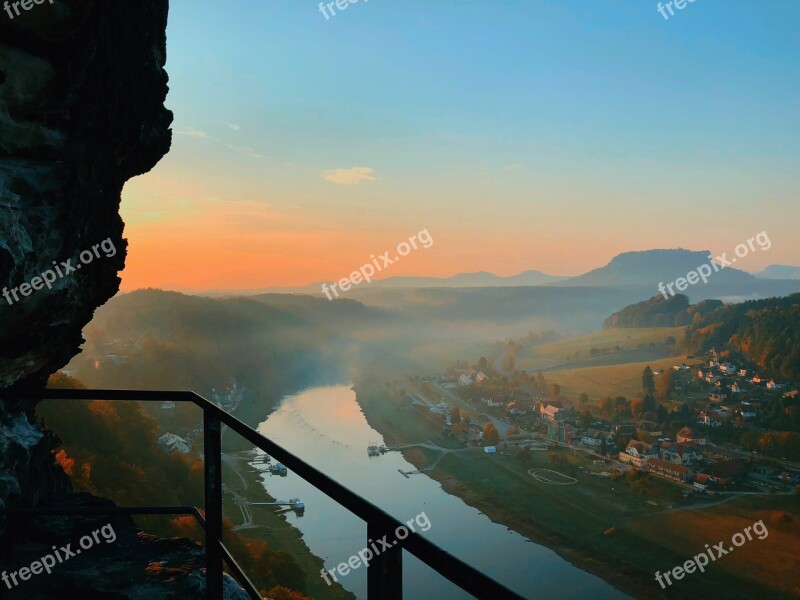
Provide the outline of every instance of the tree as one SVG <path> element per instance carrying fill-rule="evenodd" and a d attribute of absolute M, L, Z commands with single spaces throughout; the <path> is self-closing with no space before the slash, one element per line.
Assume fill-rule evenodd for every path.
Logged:
<path fill-rule="evenodd" d="M 484 357 L 480 357 L 478 363 L 479 369 L 483 371 L 489 370 L 488 369 L 488 360 Z"/>
<path fill-rule="evenodd" d="M 656 398 L 662 401 L 671 399 L 675 389 L 674 378 L 674 370 L 668 369 L 663 375 L 659 377 L 655 392 Z"/>
<path fill-rule="evenodd" d="M 655 382 L 652 370 L 648 364 L 643 371 L 642 376 L 642 386 L 644 395 L 650 395 L 655 393 Z"/>
<path fill-rule="evenodd" d="M 490 446 L 496 445 L 499 440 L 499 433 L 493 423 L 490 422 L 485 425 L 483 432 L 483 438 L 485 445 Z"/>
<path fill-rule="evenodd" d="M 544 391 L 546 387 L 546 381 L 542 373 L 537 371 L 536 376 L 536 383 L 537 387 L 540 392 L 544 392 Z"/>
<path fill-rule="evenodd" d="M 585 393 L 581 393 L 578 398 L 579 403 L 583 405 L 585 405 L 589 403 L 589 396 Z"/>
<path fill-rule="evenodd" d="M 644 409 L 644 400 L 636 398 L 632 400 L 630 404 L 630 408 L 633 415 L 637 417 L 643 413 Z"/>
<path fill-rule="evenodd" d="M 450 413 L 451 419 L 451 423 L 458 423 L 462 420 L 460 409 L 458 406 L 455 405 L 451 408 Z"/>
<path fill-rule="evenodd" d="M 653 412 L 657 409 L 658 403 L 653 395 L 646 395 L 643 399 L 643 412 Z"/>
<path fill-rule="evenodd" d="M 506 372 L 514 372 L 515 362 L 514 357 L 508 354 L 507 354 L 504 359 L 502 363 L 502 369 Z"/>
<path fill-rule="evenodd" d="M 610 415 L 612 411 L 613 407 L 613 400 L 608 396 L 602 398 L 598 403 L 598 410 L 602 412 L 603 414 Z"/>
<path fill-rule="evenodd" d="M 560 387 L 557 383 L 553 383 L 551 387 L 551 397 L 553 400 L 557 399 L 561 392 L 561 388 Z"/>
<path fill-rule="evenodd" d="M 266 597 L 272 600 L 309 600 L 309 597 L 298 592 L 294 591 L 282 586 L 277 586 L 266 592 Z"/>
<path fill-rule="evenodd" d="M 531 451 L 526 447 L 522 447 L 518 452 L 518 457 L 520 461 L 524 464 L 531 460 L 532 456 Z"/>

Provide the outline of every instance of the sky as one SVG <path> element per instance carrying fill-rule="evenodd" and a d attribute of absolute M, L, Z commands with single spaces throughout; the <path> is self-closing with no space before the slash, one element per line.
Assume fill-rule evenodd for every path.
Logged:
<path fill-rule="evenodd" d="M 150 287 L 188 291 L 245 290 L 337 280 L 425 228 L 433 241 L 382 271 L 381 276 L 443 276 L 483 270 L 506 276 L 533 269 L 556 275 L 576 275 L 602 265 L 622 251 L 680 247 L 722 253 L 765 230 L 773 243 L 769 251 L 753 252 L 736 266 L 754 272 L 770 264 L 800 264 L 800 168 L 800 3 L 795 0 L 694 0 L 665 20 L 652 0 L 360 0 L 334 15 L 308 0 L 171 0 L 167 45 L 170 91 L 166 106 L 175 113 L 172 151 L 150 172 L 126 183 L 121 213 L 129 245 L 122 290 Z"/>

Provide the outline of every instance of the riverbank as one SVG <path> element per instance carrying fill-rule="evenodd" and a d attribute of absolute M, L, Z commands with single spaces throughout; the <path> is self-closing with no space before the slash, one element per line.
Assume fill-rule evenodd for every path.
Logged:
<path fill-rule="evenodd" d="M 223 481 L 225 488 L 224 499 L 224 513 L 233 523 L 239 534 L 255 541 L 266 541 L 273 551 L 285 552 L 294 558 L 305 575 L 305 592 L 310 598 L 338 600 L 354 600 L 356 596 L 337 583 L 328 587 L 319 575 L 324 566 L 323 560 L 314 554 L 307 545 L 301 532 L 273 507 L 252 507 L 248 503 L 276 501 L 264 489 L 259 472 L 249 465 L 249 458 L 242 456 L 229 454 L 224 456 Z M 249 505 L 243 507 L 243 500 Z"/>
<path fill-rule="evenodd" d="M 446 455 L 427 475 L 440 483 L 445 491 L 459 497 L 495 521 L 552 550 L 582 570 L 597 575 L 619 589 L 638 598 L 717 597 L 723 589 L 727 598 L 784 597 L 786 592 L 797 594 L 791 568 L 777 568 L 771 563 L 789 561 L 799 549 L 797 522 L 777 528 L 767 539 L 737 549 L 735 555 L 723 559 L 699 577 L 686 578 L 678 584 L 663 591 L 653 578 L 656 571 L 666 572 L 701 551 L 705 545 L 726 539 L 761 518 L 767 522 L 775 509 L 797 514 L 796 499 L 788 497 L 744 498 L 707 510 L 691 507 L 692 500 L 684 500 L 678 488 L 655 478 L 643 489 L 631 490 L 623 480 L 617 482 L 590 474 L 591 461 L 565 451 L 556 466 L 545 452 L 534 452 L 529 463 L 523 463 L 514 455 L 500 453 L 491 456 L 473 448 Z M 411 407 L 395 385 L 385 385 L 393 376 L 372 370 L 369 377 L 356 382 L 357 399 L 370 425 L 383 435 L 388 445 L 436 441 L 442 434 L 442 425 L 423 411 Z M 575 478 L 577 485 L 548 485 L 536 480 L 527 472 L 534 468 L 554 470 Z M 413 448 L 403 451 L 407 460 L 422 469 L 434 459 L 428 449 Z"/>

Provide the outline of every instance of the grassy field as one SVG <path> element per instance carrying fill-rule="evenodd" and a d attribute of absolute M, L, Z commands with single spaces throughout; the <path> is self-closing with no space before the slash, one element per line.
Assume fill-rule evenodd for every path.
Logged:
<path fill-rule="evenodd" d="M 530 346 L 517 351 L 516 368 L 542 370 L 548 382 L 556 382 L 562 387 L 562 397 L 575 400 L 580 393 L 587 393 L 595 404 L 603 396 L 625 396 L 630 399 L 641 395 L 641 373 L 648 364 L 653 370 L 668 369 L 677 363 L 697 364 L 696 360 L 688 361 L 685 355 L 678 354 L 663 345 L 668 336 L 681 339 L 685 327 L 660 327 L 652 328 L 610 329 L 560 340 L 537 346 Z M 589 355 L 592 348 L 613 348 L 619 345 L 622 350 L 604 354 Z M 657 348 L 639 348 L 640 344 L 658 344 Z M 576 360 L 575 352 L 581 352 Z"/>
<path fill-rule="evenodd" d="M 639 344 L 651 344 L 662 345 L 669 335 L 679 340 L 683 336 L 684 327 L 660 327 L 652 328 L 610 329 L 564 339 L 536 346 L 528 346 L 518 350 L 516 360 L 517 368 L 538 370 L 552 368 L 557 365 L 575 362 L 575 367 L 590 366 L 582 364 L 600 358 L 605 359 L 605 364 L 614 364 L 614 362 L 638 362 L 643 359 L 637 357 L 637 353 L 647 353 L 646 359 L 650 359 L 653 349 L 638 349 Z M 591 348 L 613 348 L 620 345 L 623 352 L 590 357 Z M 671 354 L 663 347 L 660 351 L 662 357 Z M 575 358 L 575 352 L 580 352 L 580 356 L 576 362 Z"/>
<path fill-rule="evenodd" d="M 698 361 L 687 361 L 685 355 L 663 359 L 600 367 L 572 368 L 560 369 L 544 372 L 547 381 L 557 382 L 562 387 L 562 395 L 568 398 L 573 398 L 582 392 L 587 393 L 594 404 L 603 396 L 624 396 L 630 399 L 642 395 L 642 373 L 645 367 L 649 365 L 654 371 L 661 369 L 671 369 L 675 363 L 686 362 L 691 365 Z"/>
<path fill-rule="evenodd" d="M 589 473 L 593 466 L 587 458 L 569 456 L 571 464 L 553 464 L 545 452 L 534 452 L 532 460 L 524 465 L 514 454 L 489 456 L 478 449 L 445 457 L 432 474 L 451 492 L 461 496 L 494 519 L 506 524 L 534 540 L 552 547 L 584 568 L 595 571 L 616 585 L 641 597 L 719 597 L 723 589 L 725 598 L 780 598 L 778 591 L 800 586 L 795 556 L 800 552 L 800 503 L 796 498 L 772 497 L 739 500 L 706 508 L 690 508 L 703 500 L 683 499 L 680 489 L 669 482 L 651 477 L 643 489 L 632 490 L 623 479 L 616 481 Z M 760 518 L 770 527 L 769 516 L 775 508 L 791 511 L 794 521 L 763 540 L 756 539 L 722 559 L 701 576 L 685 578 L 666 594 L 653 579 L 655 571 L 668 571 L 703 550 L 705 544 L 726 540 Z M 561 479 L 552 471 L 578 479 L 575 485 L 553 485 L 537 480 L 527 472 L 532 469 L 546 469 L 538 472 L 554 480 Z M 775 591 L 773 595 L 766 593 L 765 588 Z"/>

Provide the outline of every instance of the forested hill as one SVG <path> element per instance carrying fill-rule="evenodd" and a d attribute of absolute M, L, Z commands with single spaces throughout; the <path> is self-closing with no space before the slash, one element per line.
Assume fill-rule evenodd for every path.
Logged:
<path fill-rule="evenodd" d="M 705 300 L 695 305 L 690 305 L 688 297 L 682 294 L 665 299 L 662 294 L 649 299 L 626 307 L 607 318 L 603 325 L 603 329 L 616 328 L 663 327 L 680 326 L 692 324 L 696 319 L 712 312 L 722 306 L 722 302 L 718 300 Z"/>
<path fill-rule="evenodd" d="M 696 319 L 687 330 L 684 345 L 689 352 L 700 352 L 712 347 L 740 352 L 765 369 L 793 381 L 800 381 L 800 293 L 785 297 L 751 301 L 723 306 Z"/>
<path fill-rule="evenodd" d="M 690 306 L 686 295 L 677 295 L 666 300 L 661 295 L 626 307 L 606 319 L 603 328 L 655 327 L 662 326 L 688 326 L 681 346 L 689 353 L 700 353 L 713 348 L 741 353 L 757 364 L 770 372 L 793 381 L 800 380 L 800 293 L 788 296 L 723 305 L 719 300 L 707 300 Z"/>

